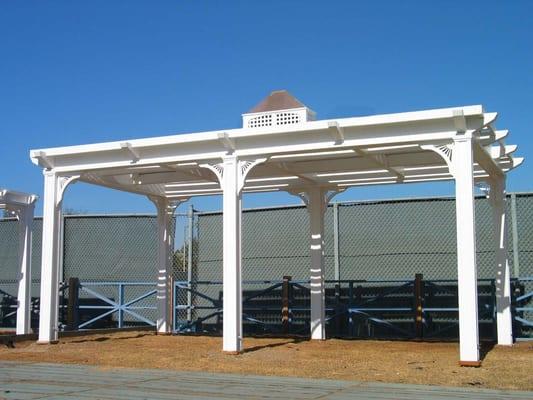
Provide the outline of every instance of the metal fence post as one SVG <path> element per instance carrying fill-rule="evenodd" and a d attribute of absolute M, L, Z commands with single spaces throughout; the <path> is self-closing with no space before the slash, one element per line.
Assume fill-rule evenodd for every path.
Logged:
<path fill-rule="evenodd" d="M 172 281 L 172 294 L 173 292 L 172 299 L 172 320 L 173 332 L 177 331 L 177 294 L 178 296 L 177 290 L 177 286 L 176 282 L 173 278 Z"/>
<path fill-rule="evenodd" d="M 123 309 L 124 301 L 124 285 L 120 282 L 118 285 L 119 306 L 118 313 L 118 328 L 122 328 L 123 326 L 124 313 Z"/>
<path fill-rule="evenodd" d="M 341 323 L 340 306 L 341 289 L 340 284 L 340 261 L 339 238 L 339 205 L 336 201 L 333 205 L 333 224 L 334 246 L 334 268 L 335 290 L 335 330 L 337 335 L 340 335 L 340 327 Z"/>
<path fill-rule="evenodd" d="M 513 261 L 513 269 L 515 278 L 520 278 L 519 254 L 518 231 L 517 222 L 516 194 L 512 192 L 511 197 L 511 212 L 512 234 Z"/>
<path fill-rule="evenodd" d="M 192 320 L 192 281 L 193 275 L 192 271 L 193 267 L 193 232 L 194 214 L 194 210 L 193 205 L 190 205 L 188 212 L 188 239 L 187 251 L 188 249 L 187 257 L 187 279 L 188 283 L 187 284 L 188 288 L 187 293 L 187 321 L 190 323 Z"/>
<path fill-rule="evenodd" d="M 335 287 L 335 293 L 337 300 L 340 295 L 340 289 L 339 285 L 340 275 L 340 262 L 339 239 L 339 205 L 336 201 L 333 205 L 333 224 L 334 246 L 334 278 L 336 282 Z"/>

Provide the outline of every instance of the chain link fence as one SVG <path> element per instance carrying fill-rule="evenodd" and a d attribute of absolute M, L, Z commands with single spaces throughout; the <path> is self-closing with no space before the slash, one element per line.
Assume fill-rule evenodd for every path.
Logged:
<path fill-rule="evenodd" d="M 455 204 L 453 198 L 429 198 L 338 203 L 329 206 L 325 215 L 325 271 L 327 280 L 412 280 L 416 273 L 423 274 L 425 279 L 456 279 L 456 249 Z M 157 269 L 157 223 L 155 215 L 66 215 L 63 229 L 62 275 L 64 283 L 73 277 L 91 285 L 90 289 L 114 303 L 127 303 L 139 298 L 151 290 L 150 284 L 155 284 Z M 301 206 L 247 210 L 243 211 L 242 245 L 244 293 L 254 293 L 266 281 L 281 281 L 284 276 L 291 276 L 293 281 L 307 281 L 309 277 L 309 221 L 306 208 Z M 207 317 L 217 309 L 222 297 L 222 286 L 211 282 L 222 282 L 222 213 L 189 212 L 176 214 L 173 277 L 179 284 L 174 302 L 179 307 L 175 317 L 178 324 Z M 513 277 L 533 277 L 533 193 L 509 194 L 507 201 L 509 258 Z M 17 220 L 0 219 L 0 291 L 16 297 L 18 272 L 17 261 Z M 478 278 L 494 278 L 495 268 L 491 209 L 487 200 L 481 197 L 476 199 Z M 36 218 L 34 222 L 32 268 L 32 297 L 39 297 L 42 219 Z M 155 295 L 135 301 L 135 313 L 148 320 L 155 320 Z M 125 325 L 138 323 L 140 319 L 126 312 L 122 321 Z M 87 304 L 95 296 L 81 289 L 80 302 Z M 99 310 L 86 308 L 84 320 L 89 321 Z M 109 315 L 111 323 L 119 323 L 118 311 Z M 525 293 L 533 291 L 533 282 L 524 282 Z M 523 311 L 523 318 L 533 320 L 530 311 Z M 68 290 L 64 290 L 62 305 L 68 301 Z M 210 320 L 220 324 L 220 317 L 217 313 Z M 334 283 L 327 283 L 328 290 L 334 290 Z M 100 307 L 110 305 L 100 298 Z M 126 285 L 120 290 L 119 283 Z"/>
<path fill-rule="evenodd" d="M 417 272 L 429 279 L 457 279 L 455 203 L 454 198 L 430 198 L 423 199 L 389 200 L 330 204 L 325 215 L 325 265 L 326 279 L 411 279 Z M 243 261 L 243 280 L 280 279 L 286 274 L 298 280 L 307 280 L 309 273 L 309 222 L 306 208 L 302 206 L 248 210 L 243 211 L 242 257 Z M 509 253 L 511 271 L 514 277 L 533 275 L 533 193 L 510 195 L 507 202 Z M 197 272 L 199 280 L 222 280 L 222 213 L 197 213 L 198 223 L 198 259 Z M 487 199 L 479 196 L 476 200 L 476 220 L 478 275 L 480 279 L 495 277 L 494 236 L 491 210 Z M 518 225 L 517 233 L 513 231 L 514 223 Z M 518 258 L 514 254 L 514 248 L 518 249 Z M 521 265 L 514 265 L 518 259 Z M 337 232 L 334 219 L 337 219 Z"/>

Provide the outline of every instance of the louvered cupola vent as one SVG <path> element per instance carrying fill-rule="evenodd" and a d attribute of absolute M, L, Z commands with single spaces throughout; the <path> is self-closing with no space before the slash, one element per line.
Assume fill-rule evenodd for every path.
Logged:
<path fill-rule="evenodd" d="M 250 111 L 242 115 L 244 128 L 260 128 L 281 126 L 297 124 L 304 122 L 310 121 L 315 119 L 315 113 L 285 90 L 274 91 Z"/>

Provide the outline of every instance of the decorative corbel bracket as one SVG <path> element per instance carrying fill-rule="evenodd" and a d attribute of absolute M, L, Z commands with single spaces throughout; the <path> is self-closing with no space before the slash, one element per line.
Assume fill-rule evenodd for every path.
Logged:
<path fill-rule="evenodd" d="M 187 201 L 189 198 L 174 199 L 170 200 L 164 197 L 153 195 L 147 195 L 147 198 L 155 205 L 158 210 L 164 208 L 169 215 L 173 215 L 178 206 L 182 203 Z"/>
<path fill-rule="evenodd" d="M 259 164 L 264 163 L 268 158 L 260 158 L 253 160 L 238 160 L 239 164 L 238 169 L 239 169 L 238 182 L 238 190 L 240 194 L 245 184 L 246 178 L 248 174 L 253 168 Z"/>
<path fill-rule="evenodd" d="M 453 160 L 453 152 L 454 146 L 453 144 L 435 145 L 429 144 L 431 145 L 420 145 L 420 149 L 432 151 L 439 155 L 445 161 L 447 165 L 451 175 L 455 177 L 455 170 Z"/>
<path fill-rule="evenodd" d="M 344 191 L 346 188 L 336 188 L 334 189 L 326 187 L 300 187 L 298 188 L 290 189 L 286 190 L 291 194 L 296 196 L 300 198 L 306 207 L 309 207 L 309 192 L 312 190 L 320 190 L 321 200 L 322 198 L 321 207 L 322 213 L 325 213 L 328 205 L 334 196 Z"/>
<path fill-rule="evenodd" d="M 71 184 L 75 183 L 80 177 L 80 175 L 74 175 L 70 176 L 59 176 L 57 177 L 58 181 L 57 189 L 56 202 L 56 206 L 57 206 L 62 202 L 66 188 Z"/>
<path fill-rule="evenodd" d="M 241 193 L 245 183 L 247 175 L 253 167 L 266 161 L 268 158 L 260 158 L 252 160 L 239 160 L 234 156 L 228 156 L 236 159 L 232 160 L 238 163 L 237 169 L 238 173 L 237 182 L 237 189 L 238 193 Z M 200 164 L 199 167 L 206 168 L 212 171 L 217 177 L 222 188 L 224 187 L 223 183 L 224 177 L 224 171 L 225 165 L 224 160 L 223 162 L 210 164 L 211 163 Z"/>

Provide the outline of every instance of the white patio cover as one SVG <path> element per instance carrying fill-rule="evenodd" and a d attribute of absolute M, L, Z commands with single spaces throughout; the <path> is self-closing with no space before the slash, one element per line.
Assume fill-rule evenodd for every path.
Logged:
<path fill-rule="evenodd" d="M 474 185 L 481 182 L 489 186 L 494 215 L 498 320 L 498 343 L 512 344 L 509 273 L 505 235 L 505 174 L 522 163 L 523 159 L 514 157 L 516 146 L 504 144 L 509 131 L 495 129 L 496 113 L 486 111 L 479 105 L 380 115 L 313 121 L 314 113 L 298 102 L 292 109 L 257 109 L 243 116 L 243 128 L 37 150 L 30 152 L 32 161 L 45 171 L 40 342 L 57 341 L 57 216 L 60 210 L 64 190 L 70 182 L 80 181 L 148 196 L 157 206 L 160 225 L 159 278 L 159 308 L 158 331 L 170 332 L 169 274 L 170 246 L 169 217 L 178 204 L 194 196 L 223 195 L 224 320 L 224 351 L 239 353 L 242 349 L 241 283 L 241 197 L 243 193 L 284 190 L 301 197 L 308 207 L 310 219 L 311 338 L 325 339 L 323 231 L 323 214 L 328 202 L 335 194 L 354 186 L 454 180 L 456 185 L 460 344 L 460 359 L 463 365 L 479 364 L 476 254 L 474 208 Z"/>

